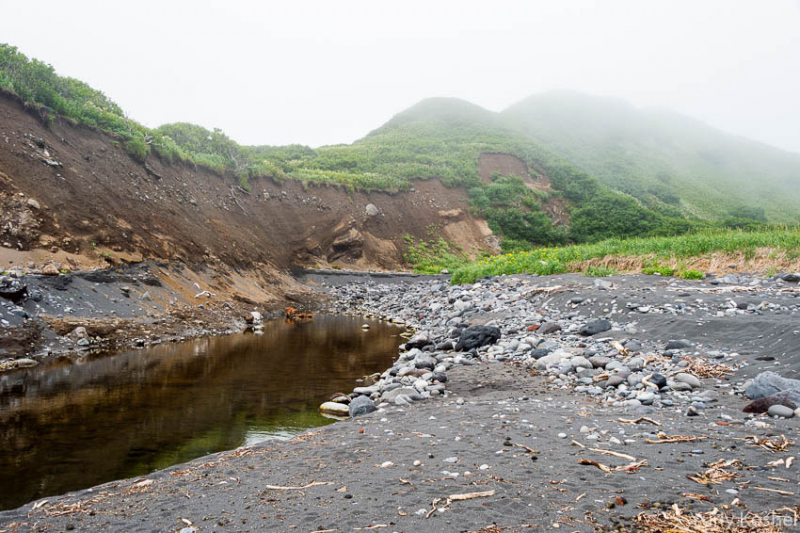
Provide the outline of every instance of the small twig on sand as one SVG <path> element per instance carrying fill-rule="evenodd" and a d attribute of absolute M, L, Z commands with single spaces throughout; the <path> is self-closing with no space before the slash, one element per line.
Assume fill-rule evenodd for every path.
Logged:
<path fill-rule="evenodd" d="M 596 467 L 604 472 L 609 473 L 612 471 L 610 467 L 596 461 L 584 458 L 580 458 L 577 464 L 584 465 L 594 466 Z"/>
<path fill-rule="evenodd" d="M 662 426 L 662 424 L 656 421 L 646 417 L 640 417 L 636 419 L 629 419 L 619 418 L 618 421 L 622 423 L 637 424 L 642 422 L 646 422 L 658 426 Z"/>
<path fill-rule="evenodd" d="M 609 450 L 597 448 L 586 448 L 589 450 L 606 455 L 612 456 L 627 460 L 632 462 L 636 462 L 637 460 L 635 457 L 625 454 Z"/>
<path fill-rule="evenodd" d="M 540 452 L 534 449 L 524 445 L 516 443 L 512 444 L 517 447 L 523 448 L 523 449 L 532 454 L 540 454 Z"/>
<path fill-rule="evenodd" d="M 613 468 L 593 460 L 582 458 L 577 463 L 581 465 L 585 465 L 594 466 L 606 473 L 617 472 L 621 471 L 628 472 L 637 472 L 641 466 L 647 466 L 647 461 L 643 460 L 638 462 L 633 462 L 627 465 L 619 466 Z"/>
<path fill-rule="evenodd" d="M 760 487 L 748 487 L 754 490 L 757 490 L 767 492 L 776 493 L 782 495 L 792 495 L 793 497 L 794 493 L 793 492 L 775 489 L 772 489 Z"/>
<path fill-rule="evenodd" d="M 330 485 L 334 483 L 330 482 L 312 482 L 304 486 L 284 486 L 270 485 L 266 485 L 266 488 L 270 490 L 302 490 L 310 488 L 315 486 L 326 485 Z"/>
<path fill-rule="evenodd" d="M 645 439 L 644 442 L 650 444 L 677 443 L 689 443 L 694 442 L 698 440 L 703 440 L 709 438 L 706 436 L 680 435 L 668 436 L 662 433 L 658 433 L 659 439 L 657 440 L 649 439 Z"/>
<path fill-rule="evenodd" d="M 457 494 L 450 495 L 448 499 L 450 501 L 460 501 L 472 499 L 477 498 L 493 496 L 495 494 L 495 490 L 490 490 L 488 491 L 480 492 L 476 492 Z"/>
<path fill-rule="evenodd" d="M 495 494 L 495 490 L 489 490 L 489 491 L 454 494 L 446 498 L 435 498 L 432 502 L 432 508 L 427 513 L 425 517 L 427 520 L 435 512 L 441 503 L 446 509 L 454 501 L 461 501 L 492 496 Z"/>
<path fill-rule="evenodd" d="M 532 294 L 546 293 L 545 294 L 560 292 L 565 289 L 560 285 L 549 287 L 536 287 L 528 290 L 520 294 L 521 298 Z"/>

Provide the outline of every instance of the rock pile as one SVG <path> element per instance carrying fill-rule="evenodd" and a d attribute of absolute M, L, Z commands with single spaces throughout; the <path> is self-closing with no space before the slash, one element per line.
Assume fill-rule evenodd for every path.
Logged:
<path fill-rule="evenodd" d="M 720 307 L 696 299 L 688 305 L 683 293 L 670 304 L 644 305 L 638 302 L 621 303 L 614 299 L 599 312 L 594 299 L 570 295 L 573 289 L 558 286 L 542 287 L 544 278 L 518 276 L 489 278 L 468 286 L 453 286 L 437 281 L 424 281 L 398 290 L 390 284 L 356 283 L 330 289 L 339 308 L 404 325 L 417 332 L 403 347 L 398 360 L 372 386 L 355 388 L 353 395 L 366 397 L 374 404 L 387 403 L 403 405 L 446 392 L 447 371 L 456 365 L 512 361 L 546 377 L 549 386 L 589 395 L 606 404 L 645 412 L 658 408 L 679 409 L 688 416 L 699 416 L 713 406 L 721 394 L 737 394 L 743 391 L 722 377 L 730 376 L 737 368 L 737 353 L 721 349 L 711 350 L 683 338 L 659 342 L 637 338 L 636 321 L 641 314 L 655 313 L 720 315 Z M 753 399 L 780 392 L 784 395 L 770 399 L 759 413 L 772 409 L 771 415 L 785 416 L 800 403 L 800 387 L 788 393 L 784 384 L 760 378 L 748 390 L 761 386 L 764 391 Z M 723 316 L 760 313 L 785 307 L 764 302 L 741 303 L 722 301 Z M 593 290 L 613 292 L 614 286 L 609 280 L 594 280 Z"/>

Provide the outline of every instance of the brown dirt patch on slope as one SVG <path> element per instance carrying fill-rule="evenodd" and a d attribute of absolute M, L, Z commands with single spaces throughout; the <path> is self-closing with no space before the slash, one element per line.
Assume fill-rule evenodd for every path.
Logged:
<path fill-rule="evenodd" d="M 31 229 L 24 235 L 0 235 L 2 241 L 17 250 L 48 249 L 76 255 L 80 268 L 84 267 L 80 258 L 96 256 L 100 249 L 109 262 L 121 262 L 133 257 L 213 264 L 218 261 L 237 268 L 249 268 L 256 263 L 277 270 L 298 266 L 326 265 L 334 259 L 345 265 L 365 264 L 375 268 L 401 268 L 404 234 L 424 238 L 430 225 L 444 223 L 438 211 L 463 210 L 462 219 L 472 224 L 476 221 L 468 212 L 467 191 L 446 188 L 436 180 L 415 182 L 412 192 L 391 195 L 382 193 L 351 193 L 330 187 L 306 188 L 298 182 L 277 183 L 267 179 L 255 180 L 249 194 L 235 186 L 235 181 L 186 164 L 168 164 L 151 155 L 147 161 L 147 168 L 131 159 L 120 144 L 107 134 L 58 119 L 47 125 L 13 98 L 0 95 L 0 195 L 15 206 L 3 212 L 32 222 L 24 226 L 15 219 L 11 225 Z M 457 243 L 466 248 L 487 249 L 480 227 L 463 234 L 466 241 Z M 366 241 L 350 230 L 392 243 L 397 251 L 389 257 L 382 256 L 391 246 L 363 246 Z M 376 205 L 380 214 L 371 217 L 365 212 L 368 204 Z M 27 205 L 31 199 L 39 208 Z"/>

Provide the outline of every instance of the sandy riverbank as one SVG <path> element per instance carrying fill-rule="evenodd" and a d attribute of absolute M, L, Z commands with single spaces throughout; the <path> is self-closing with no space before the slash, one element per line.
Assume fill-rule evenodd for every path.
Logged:
<path fill-rule="evenodd" d="M 774 452 L 766 442 L 797 441 L 798 419 L 773 419 L 741 413 L 748 400 L 733 393 L 744 380 L 767 368 L 791 376 L 798 363 L 794 336 L 796 294 L 792 286 L 770 283 L 733 290 L 734 284 L 721 285 L 637 276 L 618 278 L 602 286 L 579 276 L 526 279 L 518 284 L 497 280 L 477 288 L 462 288 L 477 304 L 461 313 L 469 323 L 499 323 L 506 339 L 525 334 L 569 348 L 611 345 L 616 340 L 641 342 L 643 358 L 652 350 L 661 365 L 664 340 L 679 337 L 696 343 L 686 356 L 699 357 L 718 350 L 734 372 L 718 378 L 702 378 L 702 390 L 716 392 L 698 416 L 685 416 L 691 401 L 664 389 L 650 406 L 610 401 L 607 396 L 576 392 L 575 383 L 531 366 L 529 356 L 511 357 L 481 355 L 479 364 L 448 367 L 447 394 L 408 405 L 385 404 L 375 413 L 309 432 L 287 442 L 272 442 L 203 458 L 137 479 L 114 482 L 93 489 L 37 501 L 0 515 L 0 530 L 11 531 L 304 531 L 521 531 L 530 529 L 578 531 L 643 528 L 637 517 L 678 509 L 683 513 L 712 511 L 738 518 L 750 512 L 770 514 L 775 523 L 790 524 L 800 488 L 794 457 L 800 449 L 796 443 Z M 417 297 L 417 307 L 402 309 L 409 324 L 438 331 L 438 323 L 452 321 L 446 309 L 430 310 L 431 300 Z M 605 340 L 581 339 L 569 328 L 607 315 L 615 325 Z M 525 332 L 513 325 L 534 323 L 533 308 L 563 325 L 563 330 L 544 335 Z M 520 294 L 536 287 L 560 287 L 557 291 L 529 293 L 523 307 L 498 295 L 515 289 Z M 756 310 L 728 313 L 730 299 L 744 299 L 775 304 Z M 358 307 L 379 313 L 389 302 L 369 299 L 369 287 Z M 687 313 L 667 313 L 676 300 L 692 303 Z M 676 437 L 683 442 L 651 443 Z M 354 302 L 339 304 L 355 311 Z M 763 522 L 751 531 L 765 530 Z"/>

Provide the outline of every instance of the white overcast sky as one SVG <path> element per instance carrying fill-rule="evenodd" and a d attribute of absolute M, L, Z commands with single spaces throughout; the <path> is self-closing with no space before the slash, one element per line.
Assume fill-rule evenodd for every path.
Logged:
<path fill-rule="evenodd" d="M 176 1 L 0 0 L 0 40 L 53 65 L 60 74 L 78 78 L 107 93 L 133 118 L 149 126 L 182 120 L 222 129 L 239 142 L 249 144 L 326 144 L 351 142 L 424 97 L 456 96 L 497 111 L 531 94 L 554 89 L 568 89 L 623 98 L 635 104 L 667 106 L 725 130 L 800 153 L 800 0 L 685 0 L 419 1 L 304 1 Z"/>

